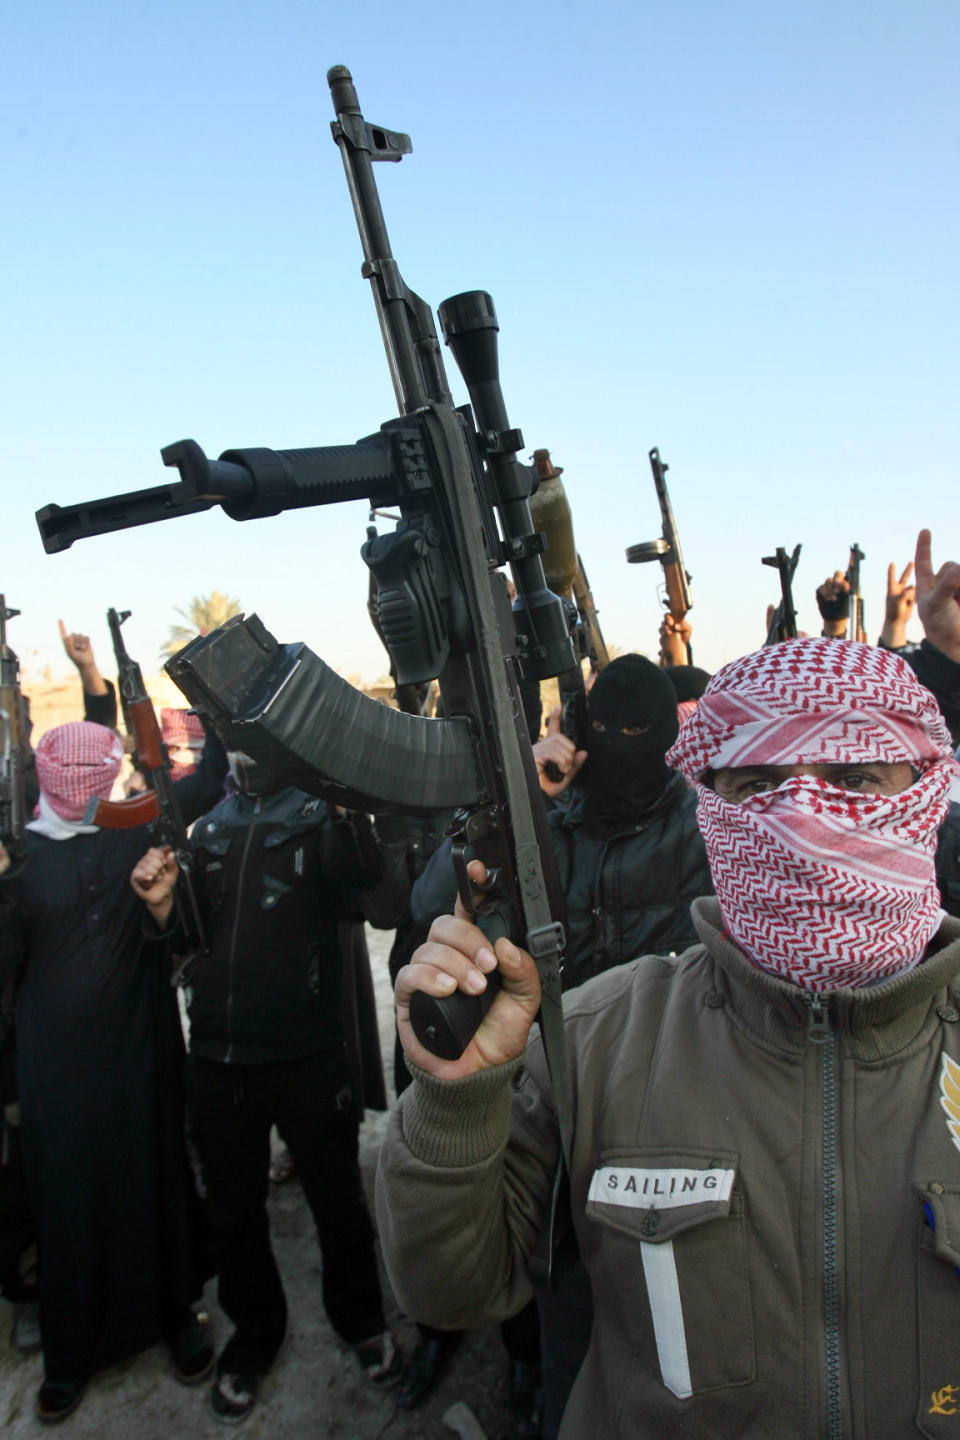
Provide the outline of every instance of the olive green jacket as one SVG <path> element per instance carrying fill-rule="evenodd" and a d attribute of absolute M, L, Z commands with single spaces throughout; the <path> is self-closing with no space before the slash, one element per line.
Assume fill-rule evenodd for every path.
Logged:
<path fill-rule="evenodd" d="M 721 933 L 717 902 L 700 899 L 693 910 L 702 943 L 675 959 L 645 958 L 609 971 L 564 998 L 576 1128 L 570 1192 L 578 1245 L 592 1285 L 595 1319 L 590 1350 L 570 1398 L 561 1434 L 565 1440 L 678 1437 L 714 1440 L 892 1440 L 913 1435 L 960 1436 L 960 922 L 946 919 L 921 967 L 870 988 L 815 997 L 756 969 Z M 553 1174 L 558 1142 L 540 1040 L 534 1037 L 521 1068 L 506 1066 L 459 1083 L 419 1077 L 399 1104 L 383 1147 L 377 1184 L 377 1216 L 388 1269 L 403 1309 L 421 1321 L 449 1328 L 483 1324 L 517 1311 L 532 1292 L 526 1272 Z"/>

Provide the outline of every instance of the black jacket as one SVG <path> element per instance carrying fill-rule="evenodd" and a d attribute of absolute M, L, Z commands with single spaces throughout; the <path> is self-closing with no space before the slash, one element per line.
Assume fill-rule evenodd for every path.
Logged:
<path fill-rule="evenodd" d="M 960 745 L 960 665 L 925 639 L 918 645 L 911 644 L 893 651 L 913 669 L 919 681 L 934 695 L 952 736 L 954 746 Z"/>
<path fill-rule="evenodd" d="M 567 906 L 567 941 L 562 978 L 564 991 L 581 984 L 591 976 L 641 955 L 680 953 L 697 939 L 689 911 L 692 899 L 714 893 L 704 846 L 696 821 L 696 794 L 675 774 L 660 795 L 631 825 L 601 841 L 585 834 L 582 819 L 582 792 L 576 791 L 567 805 L 554 807 L 547 816 Z M 435 854 L 414 887 L 411 906 L 414 919 L 421 923 L 452 910 L 456 894 L 448 841 Z"/>
<path fill-rule="evenodd" d="M 408 891 L 401 864 L 387 866 L 367 817 L 335 818 L 323 801 L 290 787 L 265 797 L 231 794 L 195 825 L 191 840 L 197 861 L 197 886 L 211 953 L 194 965 L 187 988 L 191 1051 L 207 1059 L 241 1064 L 293 1059 L 343 1048 L 344 1033 L 340 1015 L 341 955 L 337 935 L 338 922 L 355 913 L 364 891 L 376 885 L 381 904 L 372 923 L 396 923 L 383 906 L 383 889 L 393 890 L 393 906 L 399 916 Z"/>

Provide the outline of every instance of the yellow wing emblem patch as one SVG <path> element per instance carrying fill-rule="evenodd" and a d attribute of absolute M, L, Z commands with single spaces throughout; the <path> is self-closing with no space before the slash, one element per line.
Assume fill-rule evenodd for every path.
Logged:
<path fill-rule="evenodd" d="M 944 1053 L 942 1057 L 942 1064 L 940 1080 L 940 1104 L 947 1117 L 947 1127 L 955 1147 L 960 1151 L 960 1065 Z"/>

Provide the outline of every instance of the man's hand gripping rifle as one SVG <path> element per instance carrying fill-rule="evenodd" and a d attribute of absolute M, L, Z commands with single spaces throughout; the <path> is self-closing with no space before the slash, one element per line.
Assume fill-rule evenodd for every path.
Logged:
<path fill-rule="evenodd" d="M 154 707 L 147 692 L 139 664 L 128 655 L 121 628 L 131 613 L 110 608 L 107 615 L 117 667 L 119 695 L 127 734 L 134 740 L 134 764 L 143 776 L 148 788 L 144 793 L 119 802 L 92 797 L 83 820 L 106 829 L 125 829 L 148 823 L 156 844 L 173 849 L 180 871 L 180 881 L 173 897 L 183 957 L 174 980 L 180 981 L 193 961 L 209 950 L 194 888 L 192 855 L 171 775 L 171 765 Z"/>
<path fill-rule="evenodd" d="M 540 680 L 571 669 L 575 660 L 560 601 L 548 590 L 528 506 L 533 474 L 517 458 L 523 437 L 510 427 L 499 382 L 494 307 L 484 291 L 458 295 L 439 306 L 440 324 L 468 387 L 472 406 L 453 407 L 429 306 L 405 285 L 391 252 L 371 162 L 398 159 L 411 148 L 409 137 L 369 125 L 363 118 L 349 71 L 337 66 L 328 75 L 337 119 L 332 128 L 344 166 L 401 415 L 358 444 L 302 450 L 231 449 L 212 462 L 192 440 L 165 448 L 162 458 L 180 471 L 180 482 L 87 505 L 41 510 L 38 520 L 47 550 L 65 549 L 75 538 L 221 505 L 233 519 L 251 519 L 295 508 L 364 497 L 375 508 L 398 507 L 402 518 L 393 532 L 368 540 L 361 553 L 377 579 L 379 620 L 402 686 L 439 678 L 445 719 L 429 719 L 379 706 L 346 683 L 302 645 L 279 645 L 255 617 L 236 620 L 185 648 L 167 667 L 191 702 L 212 717 L 228 743 L 245 750 L 286 781 L 355 808 L 420 812 L 459 807 L 454 846 L 461 896 L 492 940 L 505 933 L 525 944 L 536 961 L 542 985 L 541 1017 L 565 1152 L 569 1146 L 569 1102 L 565 1074 L 558 959 L 563 946 L 562 901 L 515 682 L 513 650 L 526 676 Z M 414 1025 L 421 1041 L 442 1056 L 461 1054 L 492 998 L 490 986 L 482 1002 L 461 993 L 440 1001 L 424 995 Z M 489 879 L 478 906 L 465 869 L 471 855 L 483 861 Z M 500 566 L 510 564 L 517 591 L 516 627 Z"/>
<path fill-rule="evenodd" d="M 677 530 L 665 478 L 669 466 L 661 461 L 658 448 L 654 447 L 648 452 L 662 519 L 662 537 L 656 541 L 642 542 L 627 548 L 626 555 L 629 563 L 642 563 L 659 560 L 663 568 L 666 591 L 666 610 L 676 622 L 682 622 L 693 605 L 690 583 L 691 578 L 685 569 Z M 687 643 L 687 663 L 693 665 L 692 647 Z"/>

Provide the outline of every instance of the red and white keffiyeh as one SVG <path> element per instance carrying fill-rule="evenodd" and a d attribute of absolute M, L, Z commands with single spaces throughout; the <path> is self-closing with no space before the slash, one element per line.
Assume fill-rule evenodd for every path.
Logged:
<path fill-rule="evenodd" d="M 188 709 L 172 707 L 162 707 L 160 713 L 162 739 L 171 750 L 188 749 L 200 754 L 205 742 L 205 733 L 199 715 Z"/>
<path fill-rule="evenodd" d="M 35 760 L 42 804 L 44 799 L 55 814 L 67 822 L 81 822 L 88 801 L 94 796 L 108 798 L 124 757 L 122 743 L 112 731 L 93 722 L 81 721 L 58 726 L 44 734 L 36 747 Z"/>
<path fill-rule="evenodd" d="M 170 778 L 175 781 L 192 772 L 198 763 L 206 738 L 202 723 L 198 715 L 186 709 L 165 706 L 160 712 L 160 720 L 162 739 L 167 748 L 171 763 Z"/>
<path fill-rule="evenodd" d="M 732 937 L 757 965 L 814 992 L 872 983 L 918 964 L 942 917 L 933 863 L 938 828 L 946 814 L 953 769 L 951 737 L 935 701 L 904 662 L 888 651 L 852 642 L 817 639 L 785 642 L 739 659 L 717 672 L 666 759 L 698 786 L 698 817 L 722 914 Z M 920 776 L 898 796 L 853 793 L 809 776 L 796 777 L 736 805 L 722 799 L 703 781 L 704 771 L 761 765 L 911 763 Z"/>

